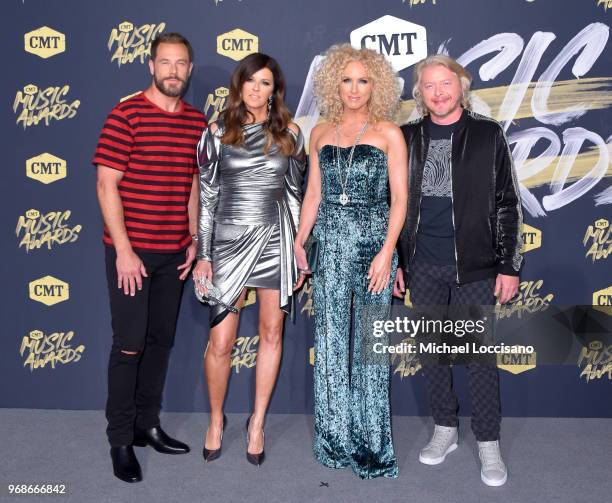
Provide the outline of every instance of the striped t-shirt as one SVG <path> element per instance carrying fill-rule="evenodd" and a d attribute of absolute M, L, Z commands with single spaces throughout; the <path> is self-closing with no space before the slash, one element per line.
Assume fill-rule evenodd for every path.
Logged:
<path fill-rule="evenodd" d="M 197 172 L 196 147 L 206 123 L 205 116 L 197 109 L 181 100 L 181 109 L 175 113 L 166 112 L 147 99 L 144 93 L 140 93 L 115 106 L 109 115 L 102 129 L 93 161 L 93 165 L 102 165 L 125 172 L 118 185 L 128 237 L 133 249 L 150 252 L 176 252 L 185 249 L 191 242 L 188 224 L 188 205 L 193 177 Z M 110 235 L 105 225 L 103 239 L 106 245 L 113 245 Z"/>

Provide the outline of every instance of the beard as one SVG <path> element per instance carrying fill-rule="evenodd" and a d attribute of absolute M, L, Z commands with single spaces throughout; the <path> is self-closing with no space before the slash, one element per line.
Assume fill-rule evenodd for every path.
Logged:
<path fill-rule="evenodd" d="M 431 108 L 426 106 L 430 114 L 440 117 L 444 117 L 449 115 L 456 111 L 456 110 L 461 108 L 461 100 L 458 100 L 458 101 L 452 104 L 450 104 L 446 110 L 440 112 L 436 111 L 435 106 L 431 107 Z"/>
<path fill-rule="evenodd" d="M 175 79 L 180 81 L 180 84 L 176 86 L 169 86 L 164 83 L 169 78 L 163 79 L 159 79 L 154 75 L 154 82 L 157 89 L 163 94 L 169 97 L 175 98 L 182 96 L 187 86 L 187 81 L 183 80 L 178 77 L 174 77 Z"/>

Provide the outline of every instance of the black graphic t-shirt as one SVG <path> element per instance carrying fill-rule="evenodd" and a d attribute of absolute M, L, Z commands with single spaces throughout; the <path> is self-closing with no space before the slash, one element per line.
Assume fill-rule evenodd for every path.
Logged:
<path fill-rule="evenodd" d="M 423 174 L 420 214 L 416 238 L 416 246 L 415 259 L 422 262 L 440 265 L 447 265 L 454 264 L 456 260 L 455 255 L 454 232 L 452 209 L 451 152 L 451 139 L 454 128 L 465 118 L 465 111 L 458 122 L 448 125 L 437 125 L 427 116 L 425 123 L 427 133 L 429 137 L 429 146 Z"/>

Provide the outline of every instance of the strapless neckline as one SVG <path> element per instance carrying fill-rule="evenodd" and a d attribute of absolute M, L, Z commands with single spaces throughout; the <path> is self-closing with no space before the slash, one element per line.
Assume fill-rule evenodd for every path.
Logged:
<path fill-rule="evenodd" d="M 356 145 L 356 150 L 358 146 L 359 147 L 369 147 L 375 150 L 377 150 L 381 152 L 387 158 L 387 154 L 380 148 L 374 145 L 364 143 L 360 143 Z M 324 148 L 328 147 L 333 149 L 336 148 L 336 145 L 328 144 L 324 144 L 319 150 L 319 154 Z M 342 150 L 350 149 L 353 147 L 351 146 L 339 146 L 341 147 L 337 147 Z"/>

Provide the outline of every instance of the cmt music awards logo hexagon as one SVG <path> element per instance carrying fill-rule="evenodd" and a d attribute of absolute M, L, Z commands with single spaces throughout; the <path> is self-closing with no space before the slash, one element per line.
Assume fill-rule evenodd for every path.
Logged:
<path fill-rule="evenodd" d="M 227 57 L 236 61 L 239 61 L 248 55 L 259 51 L 258 37 L 247 32 L 238 28 L 217 36 L 217 53 Z"/>
<path fill-rule="evenodd" d="M 35 280 L 29 283 L 29 298 L 35 301 L 40 302 L 48 306 L 51 306 L 69 299 L 69 284 L 52 276 L 48 275 L 37 280 Z"/>
<path fill-rule="evenodd" d="M 350 35 L 350 44 L 357 49 L 366 48 L 371 49 L 385 56 L 392 65 L 394 70 L 398 72 L 415 64 L 427 56 L 427 46 L 426 29 L 422 26 L 390 15 L 386 15 L 352 31 Z"/>
<path fill-rule="evenodd" d="M 33 54 L 45 59 L 61 53 L 65 51 L 66 44 L 65 35 L 47 26 L 43 26 L 24 35 L 24 50 L 29 53 Z"/>
<path fill-rule="evenodd" d="M 39 92 L 38 91 L 38 86 L 34 84 L 28 84 L 23 87 L 23 93 L 28 96 L 32 96 Z"/>
<path fill-rule="evenodd" d="M 594 224 L 594 227 L 598 229 L 603 230 L 607 229 L 610 225 L 610 222 L 607 220 L 603 218 L 596 220 Z"/>
<path fill-rule="evenodd" d="M 596 310 L 612 316 L 612 286 L 607 287 L 607 288 L 594 292 L 592 298 L 592 304 Z"/>
<path fill-rule="evenodd" d="M 497 367 L 508 372 L 516 375 L 535 368 L 537 363 L 537 356 L 535 352 L 531 353 L 517 353 L 497 354 Z"/>
<path fill-rule="evenodd" d="M 31 219 L 37 219 L 41 215 L 39 211 L 35 209 L 31 209 L 25 212 L 25 214 L 26 218 Z"/>
<path fill-rule="evenodd" d="M 38 181 L 44 184 L 49 184 L 66 177 L 67 171 L 66 161 L 49 153 L 44 153 L 26 160 L 26 176 L 30 178 Z"/>
<path fill-rule="evenodd" d="M 542 232 L 538 229 L 527 224 L 523 224 L 521 233 L 523 242 L 522 251 L 524 253 L 541 247 L 542 241 Z"/>

